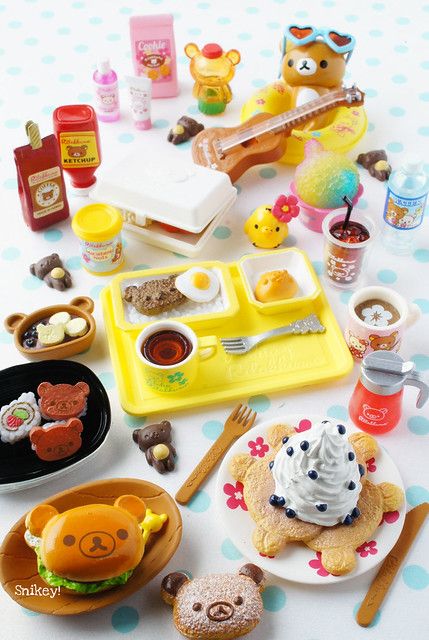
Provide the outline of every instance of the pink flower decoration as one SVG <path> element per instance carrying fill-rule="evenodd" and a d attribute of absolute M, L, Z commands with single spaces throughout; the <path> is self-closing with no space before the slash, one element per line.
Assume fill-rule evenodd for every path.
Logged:
<path fill-rule="evenodd" d="M 398 520 L 399 516 L 399 511 L 391 511 L 393 512 L 388 512 L 384 513 L 382 519 L 380 523 L 380 525 L 384 522 L 387 524 L 392 524 L 396 522 Z"/>
<path fill-rule="evenodd" d="M 298 200 L 294 195 L 287 196 L 285 195 L 280 195 L 276 200 L 274 205 L 272 208 L 272 212 L 273 216 L 283 223 L 287 223 L 291 221 L 291 219 L 297 217 L 299 213 L 300 209 L 298 205 L 297 206 Z"/>
<path fill-rule="evenodd" d="M 284 94 L 285 92 L 285 87 L 283 84 L 279 83 L 274 83 L 273 88 L 280 94 Z"/>
<path fill-rule="evenodd" d="M 312 424 L 310 420 L 306 419 L 302 419 L 299 423 L 299 424 L 295 429 L 295 431 L 299 433 L 307 430 L 311 428 Z"/>
<path fill-rule="evenodd" d="M 369 472 L 375 472 L 377 468 L 376 464 L 375 463 L 375 458 L 370 458 L 366 463 L 368 473 Z"/>
<path fill-rule="evenodd" d="M 243 485 L 241 482 L 237 481 L 235 485 L 228 483 L 224 484 L 223 490 L 226 495 L 230 496 L 226 503 L 229 508 L 233 510 L 239 507 L 243 510 L 247 512 L 247 506 L 244 499 L 243 492 Z"/>
<path fill-rule="evenodd" d="M 356 552 L 359 553 L 360 557 L 364 558 L 368 556 L 369 555 L 375 555 L 378 553 L 377 544 L 375 540 L 371 540 L 373 541 L 366 542 L 364 543 L 356 549 Z"/>
<path fill-rule="evenodd" d="M 321 560 L 321 552 L 317 552 L 316 554 L 316 558 L 308 562 L 309 566 L 314 569 L 317 570 L 317 574 L 322 577 L 326 577 L 331 574 L 323 567 Z"/>
<path fill-rule="evenodd" d="M 260 98 L 256 100 L 256 104 L 262 105 L 265 104 L 266 101 L 262 98 Z"/>
<path fill-rule="evenodd" d="M 259 436 L 255 441 L 248 441 L 248 445 L 250 449 L 251 456 L 256 457 L 260 457 L 260 458 L 264 457 L 269 450 L 269 445 L 265 444 L 263 438 Z"/>

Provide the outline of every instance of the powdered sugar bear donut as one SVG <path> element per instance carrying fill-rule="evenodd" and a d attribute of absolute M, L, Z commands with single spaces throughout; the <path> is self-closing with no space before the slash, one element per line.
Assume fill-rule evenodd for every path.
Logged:
<path fill-rule="evenodd" d="M 253 630 L 259 622 L 263 611 L 261 592 L 264 588 L 265 576 L 263 571 L 254 564 L 246 564 L 235 574 L 210 575 L 191 580 L 184 573 L 176 572 L 168 574 L 162 581 L 161 594 L 165 602 L 173 606 L 174 623 L 177 629 L 183 636 L 200 640 L 228 640 L 242 636 Z"/>

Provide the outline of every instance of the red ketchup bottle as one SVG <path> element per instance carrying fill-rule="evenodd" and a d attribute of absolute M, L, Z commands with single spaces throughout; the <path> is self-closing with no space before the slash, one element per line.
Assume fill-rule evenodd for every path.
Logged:
<path fill-rule="evenodd" d="M 421 408 L 429 398 L 429 387 L 421 378 L 420 374 L 414 370 L 414 362 L 405 362 L 398 354 L 388 351 L 375 351 L 364 358 L 361 368 L 361 375 L 350 400 L 349 407 L 350 417 L 359 428 L 373 435 L 383 434 L 393 429 L 399 422 L 402 412 L 402 401 L 405 385 L 413 385 L 420 389 L 416 404 L 416 408 Z"/>
<path fill-rule="evenodd" d="M 26 125 L 26 131 L 30 144 L 14 149 L 14 156 L 17 172 L 18 190 L 25 222 L 33 232 L 58 223 L 69 216 L 69 208 L 57 142 L 53 133 L 41 139 L 38 125 L 30 120 Z"/>
<path fill-rule="evenodd" d="M 53 114 L 53 120 L 54 130 L 60 150 L 62 167 L 70 176 L 72 186 L 79 195 L 87 195 L 90 187 L 96 182 L 95 172 L 101 162 L 101 151 L 97 118 L 94 110 L 91 106 L 81 104 L 62 106 L 56 108 Z"/>

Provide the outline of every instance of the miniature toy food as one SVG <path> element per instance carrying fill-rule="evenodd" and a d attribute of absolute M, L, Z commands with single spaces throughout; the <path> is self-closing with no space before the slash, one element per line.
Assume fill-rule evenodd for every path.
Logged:
<path fill-rule="evenodd" d="M 42 280 L 50 287 L 60 291 L 64 291 L 72 286 L 72 279 L 70 274 L 64 267 L 61 259 L 57 253 L 54 253 L 41 259 L 37 263 L 33 263 L 30 267 L 30 272 L 38 278 Z"/>
<path fill-rule="evenodd" d="M 141 451 L 145 453 L 148 464 L 154 467 L 156 471 L 162 474 L 168 471 L 174 471 L 176 451 L 174 447 L 171 443 L 171 422 L 164 420 L 157 424 L 150 425 L 133 431 L 133 440 L 139 447 Z"/>
<path fill-rule="evenodd" d="M 75 384 L 62 383 L 54 385 L 49 382 L 43 382 L 38 385 L 37 392 L 40 396 L 39 405 L 42 417 L 46 419 L 57 420 L 64 420 L 74 417 L 80 417 L 86 414 L 87 407 L 87 397 L 90 392 L 88 384 L 84 382 L 79 382 Z"/>
<path fill-rule="evenodd" d="M 297 194 L 305 203 L 318 208 L 338 208 L 344 206 L 344 199 L 345 195 L 352 201 L 357 194 L 359 185 L 359 173 L 354 162 L 344 154 L 333 151 L 325 150 L 321 143 L 314 139 L 305 144 L 305 159 L 296 169 L 294 181 Z"/>
<path fill-rule="evenodd" d="M 259 278 L 255 288 L 255 296 L 258 301 L 263 302 L 271 302 L 279 300 L 285 300 L 294 297 L 299 289 L 296 281 L 292 275 L 286 270 L 275 270 L 262 274 Z"/>
<path fill-rule="evenodd" d="M 367 169 L 371 176 L 375 177 L 378 181 L 384 181 L 388 180 L 392 170 L 387 158 L 387 153 L 383 150 L 375 150 L 364 153 L 360 153 L 355 161 L 366 169 Z"/>
<path fill-rule="evenodd" d="M 65 334 L 72 338 L 80 337 L 86 334 L 88 330 L 88 326 L 86 320 L 81 317 L 75 317 L 67 322 L 64 327 Z"/>
<path fill-rule="evenodd" d="M 65 324 L 71 320 L 71 315 L 67 312 L 62 311 L 64 312 L 58 312 L 53 315 L 49 318 L 49 324 L 55 325 L 58 324 Z"/>
<path fill-rule="evenodd" d="M 37 568 L 42 579 L 51 586 L 57 586 L 83 595 L 100 592 L 125 583 L 129 580 L 134 570 L 143 558 L 146 542 L 151 532 L 159 531 L 167 519 L 167 514 L 156 515 L 152 512 L 139 497 L 132 495 L 122 495 L 116 499 L 113 505 L 103 504 L 89 504 L 73 508 L 59 513 L 56 508 L 48 504 L 37 505 L 27 516 L 25 522 L 27 529 L 25 533 L 25 542 L 34 549 L 37 556 Z"/>
<path fill-rule="evenodd" d="M 31 324 L 22 335 L 22 345 L 27 349 L 38 349 L 57 345 L 74 340 L 76 338 L 86 335 L 89 330 L 89 326 L 86 320 L 79 316 L 72 316 L 69 312 L 62 311 L 54 314 L 48 318 L 43 318 L 37 323 Z"/>
<path fill-rule="evenodd" d="M 54 346 L 59 344 L 63 342 L 65 335 L 64 326 L 60 324 L 55 324 L 55 325 L 39 323 L 36 327 L 38 339 L 42 346 Z"/>
<path fill-rule="evenodd" d="M 183 636 L 200 640 L 234 639 L 250 632 L 258 625 L 263 612 L 263 605 L 261 594 L 265 585 L 265 573 L 258 567 L 250 563 L 242 566 L 236 574 L 214 574 L 194 579 L 181 572 L 171 573 L 164 577 L 161 587 L 161 595 L 164 601 L 173 607 L 174 625 Z"/>
<path fill-rule="evenodd" d="M 77 418 L 72 418 L 65 422 L 46 423 L 41 427 L 35 427 L 31 429 L 29 437 L 32 444 L 32 448 L 40 459 L 46 461 L 56 461 L 71 456 L 79 450 L 82 444 L 81 433 L 83 430 L 82 422 Z"/>
<path fill-rule="evenodd" d="M 291 425 L 277 424 L 269 429 L 268 441 L 275 451 L 258 463 L 251 455 L 241 454 L 232 457 L 230 471 L 234 479 L 243 483 L 243 495 L 250 514 L 257 526 L 253 534 L 253 543 L 259 553 L 271 556 L 279 554 L 286 544 L 301 541 L 319 554 L 323 569 L 335 575 L 343 575 L 351 572 L 356 566 L 356 549 L 374 535 L 384 513 L 399 509 L 403 502 L 403 490 L 388 481 L 375 485 L 367 478 L 366 461 L 377 456 L 378 445 L 371 436 L 358 432 L 347 437 L 345 425 L 324 420 L 307 431 L 299 433 Z"/>
<path fill-rule="evenodd" d="M 177 145 L 187 141 L 198 133 L 204 129 L 204 125 L 198 122 L 189 116 L 183 115 L 178 119 L 177 123 L 169 132 L 167 140 L 175 145 Z"/>
<path fill-rule="evenodd" d="M 41 419 L 41 415 L 33 392 L 24 392 L 19 397 L 8 404 L 1 407 L 0 412 L 0 437 L 2 442 L 13 444 L 28 436 L 31 429 L 40 425 Z"/>
<path fill-rule="evenodd" d="M 200 267 L 192 267 L 192 268 L 177 276 L 175 282 L 176 288 L 188 299 L 198 303 L 204 303 L 213 300 L 219 292 L 220 284 L 216 275 L 213 271 Z"/>
<path fill-rule="evenodd" d="M 133 305 L 138 312 L 147 315 L 155 315 L 173 309 L 182 304 L 186 301 L 185 296 L 175 287 L 176 273 L 165 278 L 154 280 L 149 280 L 138 286 L 133 285 L 126 287 L 123 297 L 125 301 Z"/>

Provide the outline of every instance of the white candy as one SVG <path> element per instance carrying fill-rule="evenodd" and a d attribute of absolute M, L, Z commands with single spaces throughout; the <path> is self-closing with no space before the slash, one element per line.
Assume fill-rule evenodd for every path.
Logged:
<path fill-rule="evenodd" d="M 40 342 L 43 346 L 54 346 L 63 342 L 65 336 L 63 324 L 54 324 L 56 325 L 48 324 L 49 325 L 38 324 L 37 327 L 38 338 Z"/>
<path fill-rule="evenodd" d="M 49 322 L 52 325 L 65 324 L 71 320 L 71 316 L 68 312 L 62 311 L 64 312 L 60 312 L 56 313 L 50 317 Z"/>
<path fill-rule="evenodd" d="M 68 321 L 64 327 L 66 335 L 73 338 L 79 337 L 84 335 L 87 333 L 88 329 L 87 323 L 85 319 L 80 317 L 76 317 Z"/>

